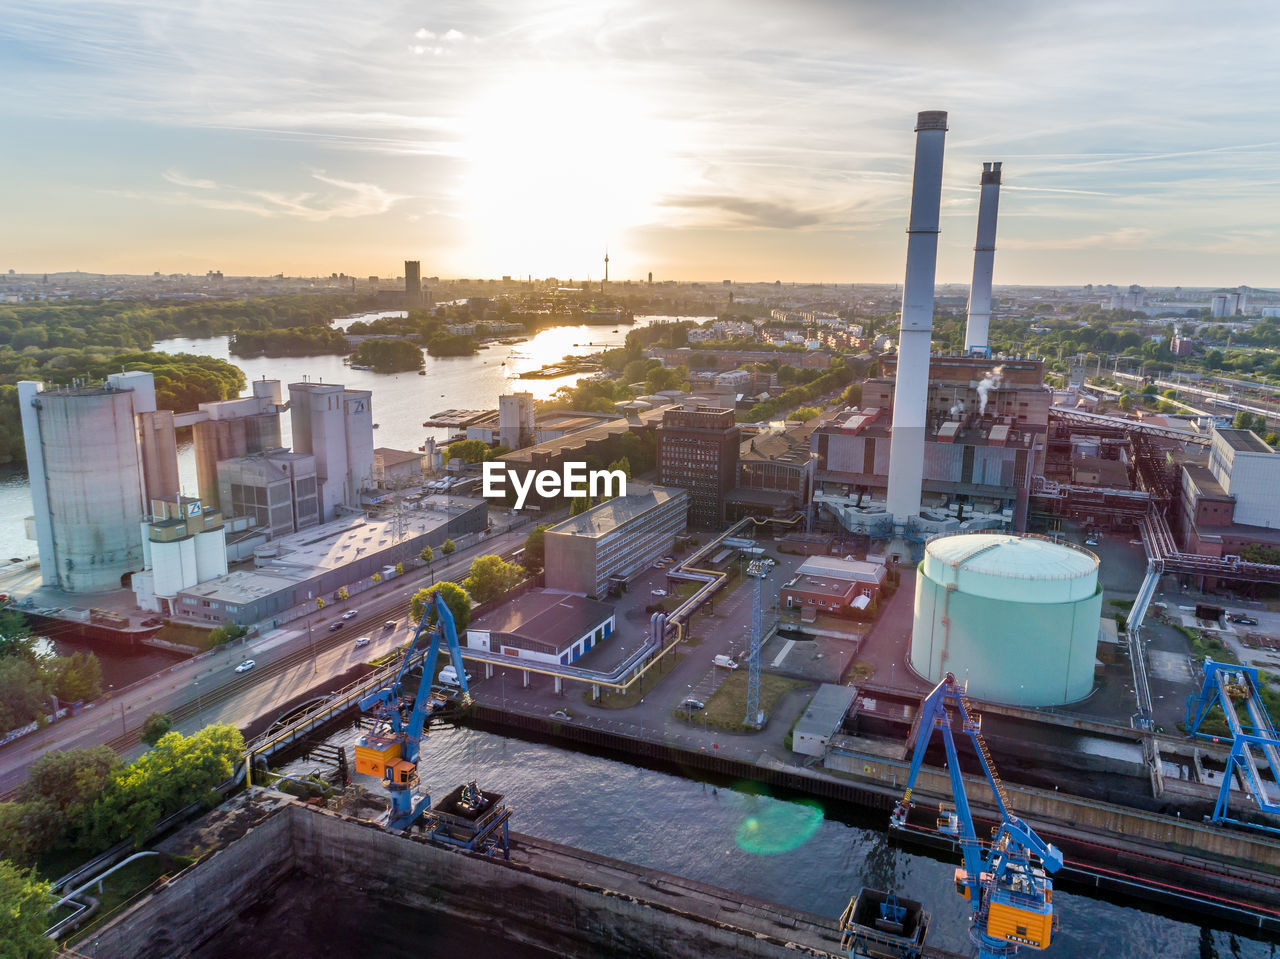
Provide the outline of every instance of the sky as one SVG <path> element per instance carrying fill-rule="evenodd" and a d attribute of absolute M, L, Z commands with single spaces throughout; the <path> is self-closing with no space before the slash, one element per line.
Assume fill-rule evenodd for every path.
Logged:
<path fill-rule="evenodd" d="M 969 282 L 981 162 L 1003 161 L 995 283 L 1280 287 L 1280 5 L 1272 1 L 1040 0 L 379 0 L 375 3 L 263 0 L 0 0 L 0 185 L 0 270 L 55 271 L 398 276 L 408 258 L 439 277 L 547 276 L 600 279 L 607 248 L 612 279 L 902 282 L 916 112 L 948 110 L 938 281 Z"/>

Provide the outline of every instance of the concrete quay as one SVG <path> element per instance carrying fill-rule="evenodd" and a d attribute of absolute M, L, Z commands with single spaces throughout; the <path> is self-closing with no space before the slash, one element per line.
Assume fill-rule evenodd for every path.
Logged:
<path fill-rule="evenodd" d="M 1013 811 L 1034 825 L 1039 835 L 1061 847 L 1069 860 L 1065 879 L 1085 890 L 1114 890 L 1271 932 L 1280 931 L 1280 841 L 1263 833 L 1219 827 L 1050 790 L 1005 784 Z M 569 745 L 584 746 L 685 771 L 763 782 L 773 787 L 882 811 L 887 814 L 901 797 L 909 763 L 872 752 L 868 741 L 839 737 L 821 769 L 799 765 L 791 754 L 751 737 L 691 728 L 672 737 L 660 726 L 640 728 L 620 720 L 602 722 L 594 716 L 564 720 L 479 702 L 463 722 L 498 732 L 540 736 Z M 946 771 L 923 767 L 913 796 L 921 807 L 952 798 Z M 967 776 L 975 818 L 994 823 L 998 818 L 992 802 L 984 801 L 986 782 Z"/>
<path fill-rule="evenodd" d="M 382 908 L 442 914 L 476 925 L 492 944 L 517 943 L 559 954 L 691 958 L 717 956 L 842 958 L 836 920 L 737 895 L 702 883 L 514 833 L 510 861 L 435 845 L 426 840 L 385 831 L 371 824 L 301 804 L 270 790 L 254 789 L 207 816 L 208 825 L 193 830 L 190 839 L 209 850 L 199 862 L 75 944 L 78 955 L 92 957 L 218 956 L 220 937 L 235 935 L 237 924 L 257 925 L 273 889 L 303 879 L 321 884 L 327 901 L 335 905 L 357 896 Z M 308 942 L 277 941 L 286 931 L 272 933 L 272 947 L 306 954 Z M 414 955 L 428 942 L 407 941 L 388 955 Z M 935 959 L 959 959 L 953 952 L 929 951 Z"/>

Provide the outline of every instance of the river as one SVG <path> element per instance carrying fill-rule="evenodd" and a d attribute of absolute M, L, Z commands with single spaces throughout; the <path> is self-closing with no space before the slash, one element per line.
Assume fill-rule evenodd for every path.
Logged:
<path fill-rule="evenodd" d="M 434 730 L 423 746 L 424 785 L 440 795 L 464 781 L 477 780 L 481 788 L 501 792 L 513 809 L 511 829 L 712 884 L 747 895 L 832 917 L 833 924 L 859 887 L 891 888 L 924 902 L 933 919 L 930 943 L 967 954 L 967 914 L 951 883 L 955 864 L 891 846 L 879 821 L 846 808 L 831 808 L 817 800 L 774 799 L 757 783 L 712 783 L 548 745 L 463 728 Z M 1209 959 L 1277 957 L 1280 953 L 1274 944 L 1055 889 L 1054 901 L 1062 926 L 1046 959 Z M 353 727 L 333 735 L 329 742 L 346 747 L 349 758 L 360 732 Z M 317 763 L 298 760 L 283 769 L 299 775 L 317 768 Z M 356 774 L 362 786 L 377 791 L 378 781 Z"/>
<path fill-rule="evenodd" d="M 582 373 L 553 379 L 519 379 L 520 375 L 570 355 L 583 355 L 622 345 L 629 330 L 676 317 L 642 316 L 629 326 L 553 326 L 515 344 L 495 343 L 468 357 L 425 357 L 426 377 L 411 373 L 387 374 L 348 368 L 340 356 L 232 358 L 227 336 L 157 340 L 154 351 L 216 357 L 233 363 L 243 370 L 247 381 L 274 377 L 286 384 L 309 378 L 372 391 L 373 420 L 379 425 L 374 445 L 415 451 L 428 436 L 445 440 L 448 430 L 423 428 L 422 423 L 435 413 L 448 409 L 496 409 L 499 395 L 521 389 L 543 400 L 565 386 L 576 384 Z M 35 543 L 26 538 L 24 519 L 32 510 L 27 475 L 10 471 L 0 476 L 0 562 L 8 558 L 24 558 L 35 553 Z M 179 446 L 179 471 L 185 493 L 196 495 L 194 451 L 189 442 Z M 357 320 L 405 314 L 387 312 L 347 316 L 334 321 L 334 326 L 344 329 Z M 282 416 L 283 443 L 292 445 L 290 416 Z"/>

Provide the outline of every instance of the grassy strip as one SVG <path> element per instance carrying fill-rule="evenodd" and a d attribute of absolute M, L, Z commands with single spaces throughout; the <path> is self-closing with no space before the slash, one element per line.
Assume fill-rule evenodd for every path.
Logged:
<path fill-rule="evenodd" d="M 706 709 L 696 714 L 695 718 L 702 717 L 707 725 L 730 731 L 745 731 L 755 728 L 744 723 L 750 670 L 744 667 L 731 673 L 706 704 Z M 761 674 L 760 705 L 767 717 L 784 694 L 792 690 L 809 686 L 808 682 L 770 674 Z M 672 712 L 678 718 L 688 718 L 688 711 L 677 709 Z"/>

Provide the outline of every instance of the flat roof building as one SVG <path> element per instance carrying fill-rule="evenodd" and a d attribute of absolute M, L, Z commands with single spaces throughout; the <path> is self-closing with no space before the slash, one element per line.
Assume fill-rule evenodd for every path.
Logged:
<path fill-rule="evenodd" d="M 614 632 L 616 625 L 614 611 L 611 606 L 577 595 L 549 590 L 539 590 L 524 594 L 483 616 L 467 628 L 467 646 L 531 661 L 563 665 L 570 665 Z"/>
<path fill-rule="evenodd" d="M 612 584 L 624 582 L 662 556 L 673 551 L 675 536 L 686 528 L 690 496 L 684 490 L 647 486 L 634 482 L 628 483 L 628 495 L 610 500 L 547 529 L 545 533 L 545 579 L 547 587 L 594 596 L 607 595 Z"/>
<path fill-rule="evenodd" d="M 799 609 L 808 614 L 822 613 L 847 616 L 866 610 L 875 611 L 887 578 L 887 568 L 881 563 L 842 559 L 826 556 L 813 556 L 801 563 L 793 577 L 780 591 L 780 604 L 789 609 Z"/>
<path fill-rule="evenodd" d="M 1280 487 L 1280 456 L 1251 430 L 1213 428 L 1208 468 L 1225 492 L 1236 499 L 1232 520 L 1238 524 L 1280 529 L 1280 505 L 1275 494 Z"/>
<path fill-rule="evenodd" d="M 267 622 L 293 608 L 313 604 L 318 597 L 330 600 L 340 588 L 367 587 L 373 574 L 417 556 L 424 545 L 438 547 L 446 540 L 485 530 L 488 522 L 488 504 L 486 500 L 436 495 L 426 499 L 423 507 L 402 520 L 405 531 L 397 538 L 396 520 L 351 516 L 281 538 L 254 550 L 255 569 L 234 571 L 179 592 L 173 606 L 177 616 L 215 624 L 228 620 L 244 625 Z"/>
<path fill-rule="evenodd" d="M 842 685 L 822 684 L 809 703 L 793 730 L 793 751 L 804 755 L 823 756 L 832 737 L 839 733 L 856 696 L 855 689 Z"/>

